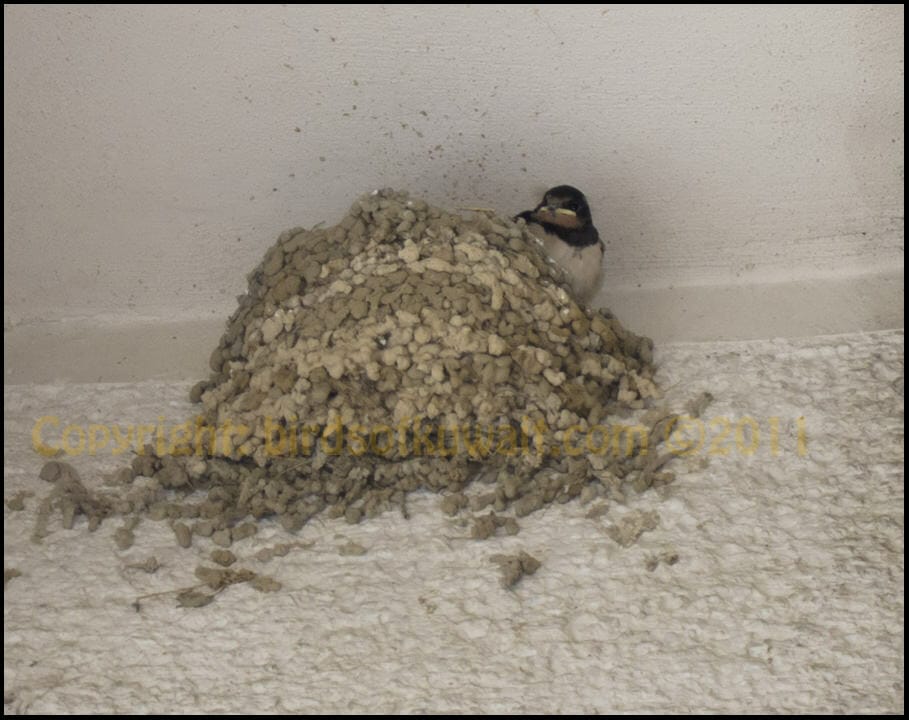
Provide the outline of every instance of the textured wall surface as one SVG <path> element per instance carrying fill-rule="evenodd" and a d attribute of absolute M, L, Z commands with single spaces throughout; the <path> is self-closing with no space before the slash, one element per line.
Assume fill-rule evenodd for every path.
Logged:
<path fill-rule="evenodd" d="M 607 283 L 611 288 L 756 283 L 867 274 L 903 264 L 903 7 L 367 6 L 66 6 L 5 6 L 5 124 L 5 324 L 72 318 L 191 318 L 227 316 L 248 272 L 282 228 L 337 220 L 355 195 L 381 185 L 408 189 L 441 204 L 486 205 L 510 212 L 527 208 L 548 184 L 570 182 L 587 191 L 608 247 Z"/>

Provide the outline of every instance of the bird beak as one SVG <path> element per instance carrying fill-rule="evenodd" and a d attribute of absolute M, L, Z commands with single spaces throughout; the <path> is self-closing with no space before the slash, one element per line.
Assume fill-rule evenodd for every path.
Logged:
<path fill-rule="evenodd" d="M 554 216 L 558 215 L 570 217 L 576 217 L 576 212 L 567 208 L 557 207 L 550 205 L 545 205 L 536 210 L 537 214 L 542 214 L 550 216 Z"/>
<path fill-rule="evenodd" d="M 548 223 L 571 229 L 579 227 L 579 221 L 576 212 L 568 209 L 548 205 L 538 208 L 534 214 L 535 218 L 541 222 Z"/>

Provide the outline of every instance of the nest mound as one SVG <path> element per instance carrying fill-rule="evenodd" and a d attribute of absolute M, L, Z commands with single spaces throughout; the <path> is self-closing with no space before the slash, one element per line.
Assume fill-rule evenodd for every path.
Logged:
<path fill-rule="evenodd" d="M 286 528 L 295 530 L 321 511 L 356 522 L 404 502 L 407 493 L 420 488 L 451 491 L 442 507 L 450 513 L 490 506 L 524 515 L 550 502 L 620 491 L 623 480 L 634 479 L 639 489 L 651 485 L 656 467 L 644 458 L 649 437 L 633 439 L 619 452 L 593 450 L 590 433 L 658 394 L 652 380 L 652 342 L 627 331 L 609 312 L 588 310 L 576 302 L 560 269 L 553 265 L 524 223 L 476 212 L 467 218 L 386 189 L 360 198 L 336 227 L 294 231 L 284 232 L 249 276 L 249 286 L 211 358 L 212 377 L 194 386 L 190 398 L 202 403 L 193 444 L 137 456 L 131 475 L 153 477 L 154 483 L 110 505 L 122 513 L 149 509 L 160 518 L 197 518 L 198 534 L 227 533 L 244 517 L 278 515 Z M 173 502 L 161 494 L 208 490 L 201 503 Z M 485 480 L 484 492 L 469 498 L 462 492 L 477 476 Z M 504 523 L 487 515 L 487 535 Z"/>
<path fill-rule="evenodd" d="M 360 199 L 341 223 L 331 229 L 286 231 L 249 277 L 249 287 L 211 359 L 214 377 L 194 388 L 193 399 L 201 399 L 208 423 L 243 419 L 250 429 L 243 452 L 266 465 L 266 419 L 287 425 L 303 421 L 323 428 L 339 421 L 345 426 L 383 423 L 392 426 L 421 417 L 443 426 L 519 424 L 526 417 L 555 431 L 597 423 L 617 407 L 654 394 L 652 381 L 652 343 L 625 330 L 608 312 L 588 312 L 572 298 L 559 270 L 546 258 L 537 240 L 519 223 L 484 216 L 466 219 L 387 190 Z M 408 455 L 396 446 L 386 459 L 401 460 Z"/>

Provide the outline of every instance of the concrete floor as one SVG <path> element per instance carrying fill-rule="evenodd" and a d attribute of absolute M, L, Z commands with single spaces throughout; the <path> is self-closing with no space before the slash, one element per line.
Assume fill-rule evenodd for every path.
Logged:
<path fill-rule="evenodd" d="M 4 591 L 5 712 L 219 712 L 549 712 L 902 713 L 904 704 L 904 570 L 903 333 L 880 332 L 786 340 L 663 344 L 659 350 L 660 378 L 673 408 L 706 389 L 718 398 L 703 417 L 710 434 L 701 453 L 672 461 L 676 483 L 612 505 L 606 516 L 592 521 L 578 502 L 553 506 L 522 520 L 520 534 L 481 542 L 466 540 L 465 529 L 439 512 L 437 495 L 415 495 L 407 523 L 394 512 L 353 527 L 339 520 L 310 523 L 297 538 L 313 545 L 267 562 L 256 559 L 257 551 L 293 539 L 272 522 L 232 548 L 244 565 L 277 578 L 283 589 L 265 596 L 243 585 L 226 589 L 211 606 L 192 610 L 177 608 L 171 595 L 148 599 L 137 614 L 131 603 L 138 596 L 194 584 L 193 568 L 207 560 L 212 543 L 200 538 L 182 551 L 166 523 L 141 522 L 134 547 L 118 552 L 111 537 L 119 522 L 109 521 L 93 534 L 82 523 L 63 531 L 55 518 L 43 545 L 30 542 L 38 500 L 48 487 L 36 478 L 43 461 L 30 447 L 35 418 L 52 413 L 72 423 L 128 423 L 190 416 L 186 381 L 5 386 L 4 492 L 33 491 L 21 512 L 4 507 L 5 568 L 19 570 Z M 526 549 L 544 564 L 511 592 L 501 589 L 491 555 Z M 657 511 L 660 525 L 628 549 L 615 545 L 605 530 L 635 510 Z M 724 418 L 736 427 L 748 417 L 763 430 L 756 452 L 745 454 L 732 438 L 719 436 Z M 102 455 L 71 459 L 90 484 L 123 460 Z M 127 568 L 153 554 L 163 566 L 152 576 Z M 368 549 L 360 558 L 338 554 L 350 539 Z M 648 560 L 675 553 L 679 562 L 648 570 Z M 780 419 L 778 450 L 770 442 L 773 417 Z M 805 444 L 799 444 L 797 418 L 804 418 Z"/>

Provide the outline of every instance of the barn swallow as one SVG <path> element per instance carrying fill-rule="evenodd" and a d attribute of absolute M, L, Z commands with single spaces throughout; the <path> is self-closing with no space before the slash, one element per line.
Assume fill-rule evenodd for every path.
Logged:
<path fill-rule="evenodd" d="M 579 300 L 585 305 L 589 304 L 601 285 L 604 246 L 592 221 L 590 209 L 584 194 L 572 186 L 561 185 L 547 190 L 542 201 L 534 210 L 525 211 L 514 217 L 524 219 L 530 231 L 541 240 L 548 255 L 566 271 L 573 289 Z"/>

